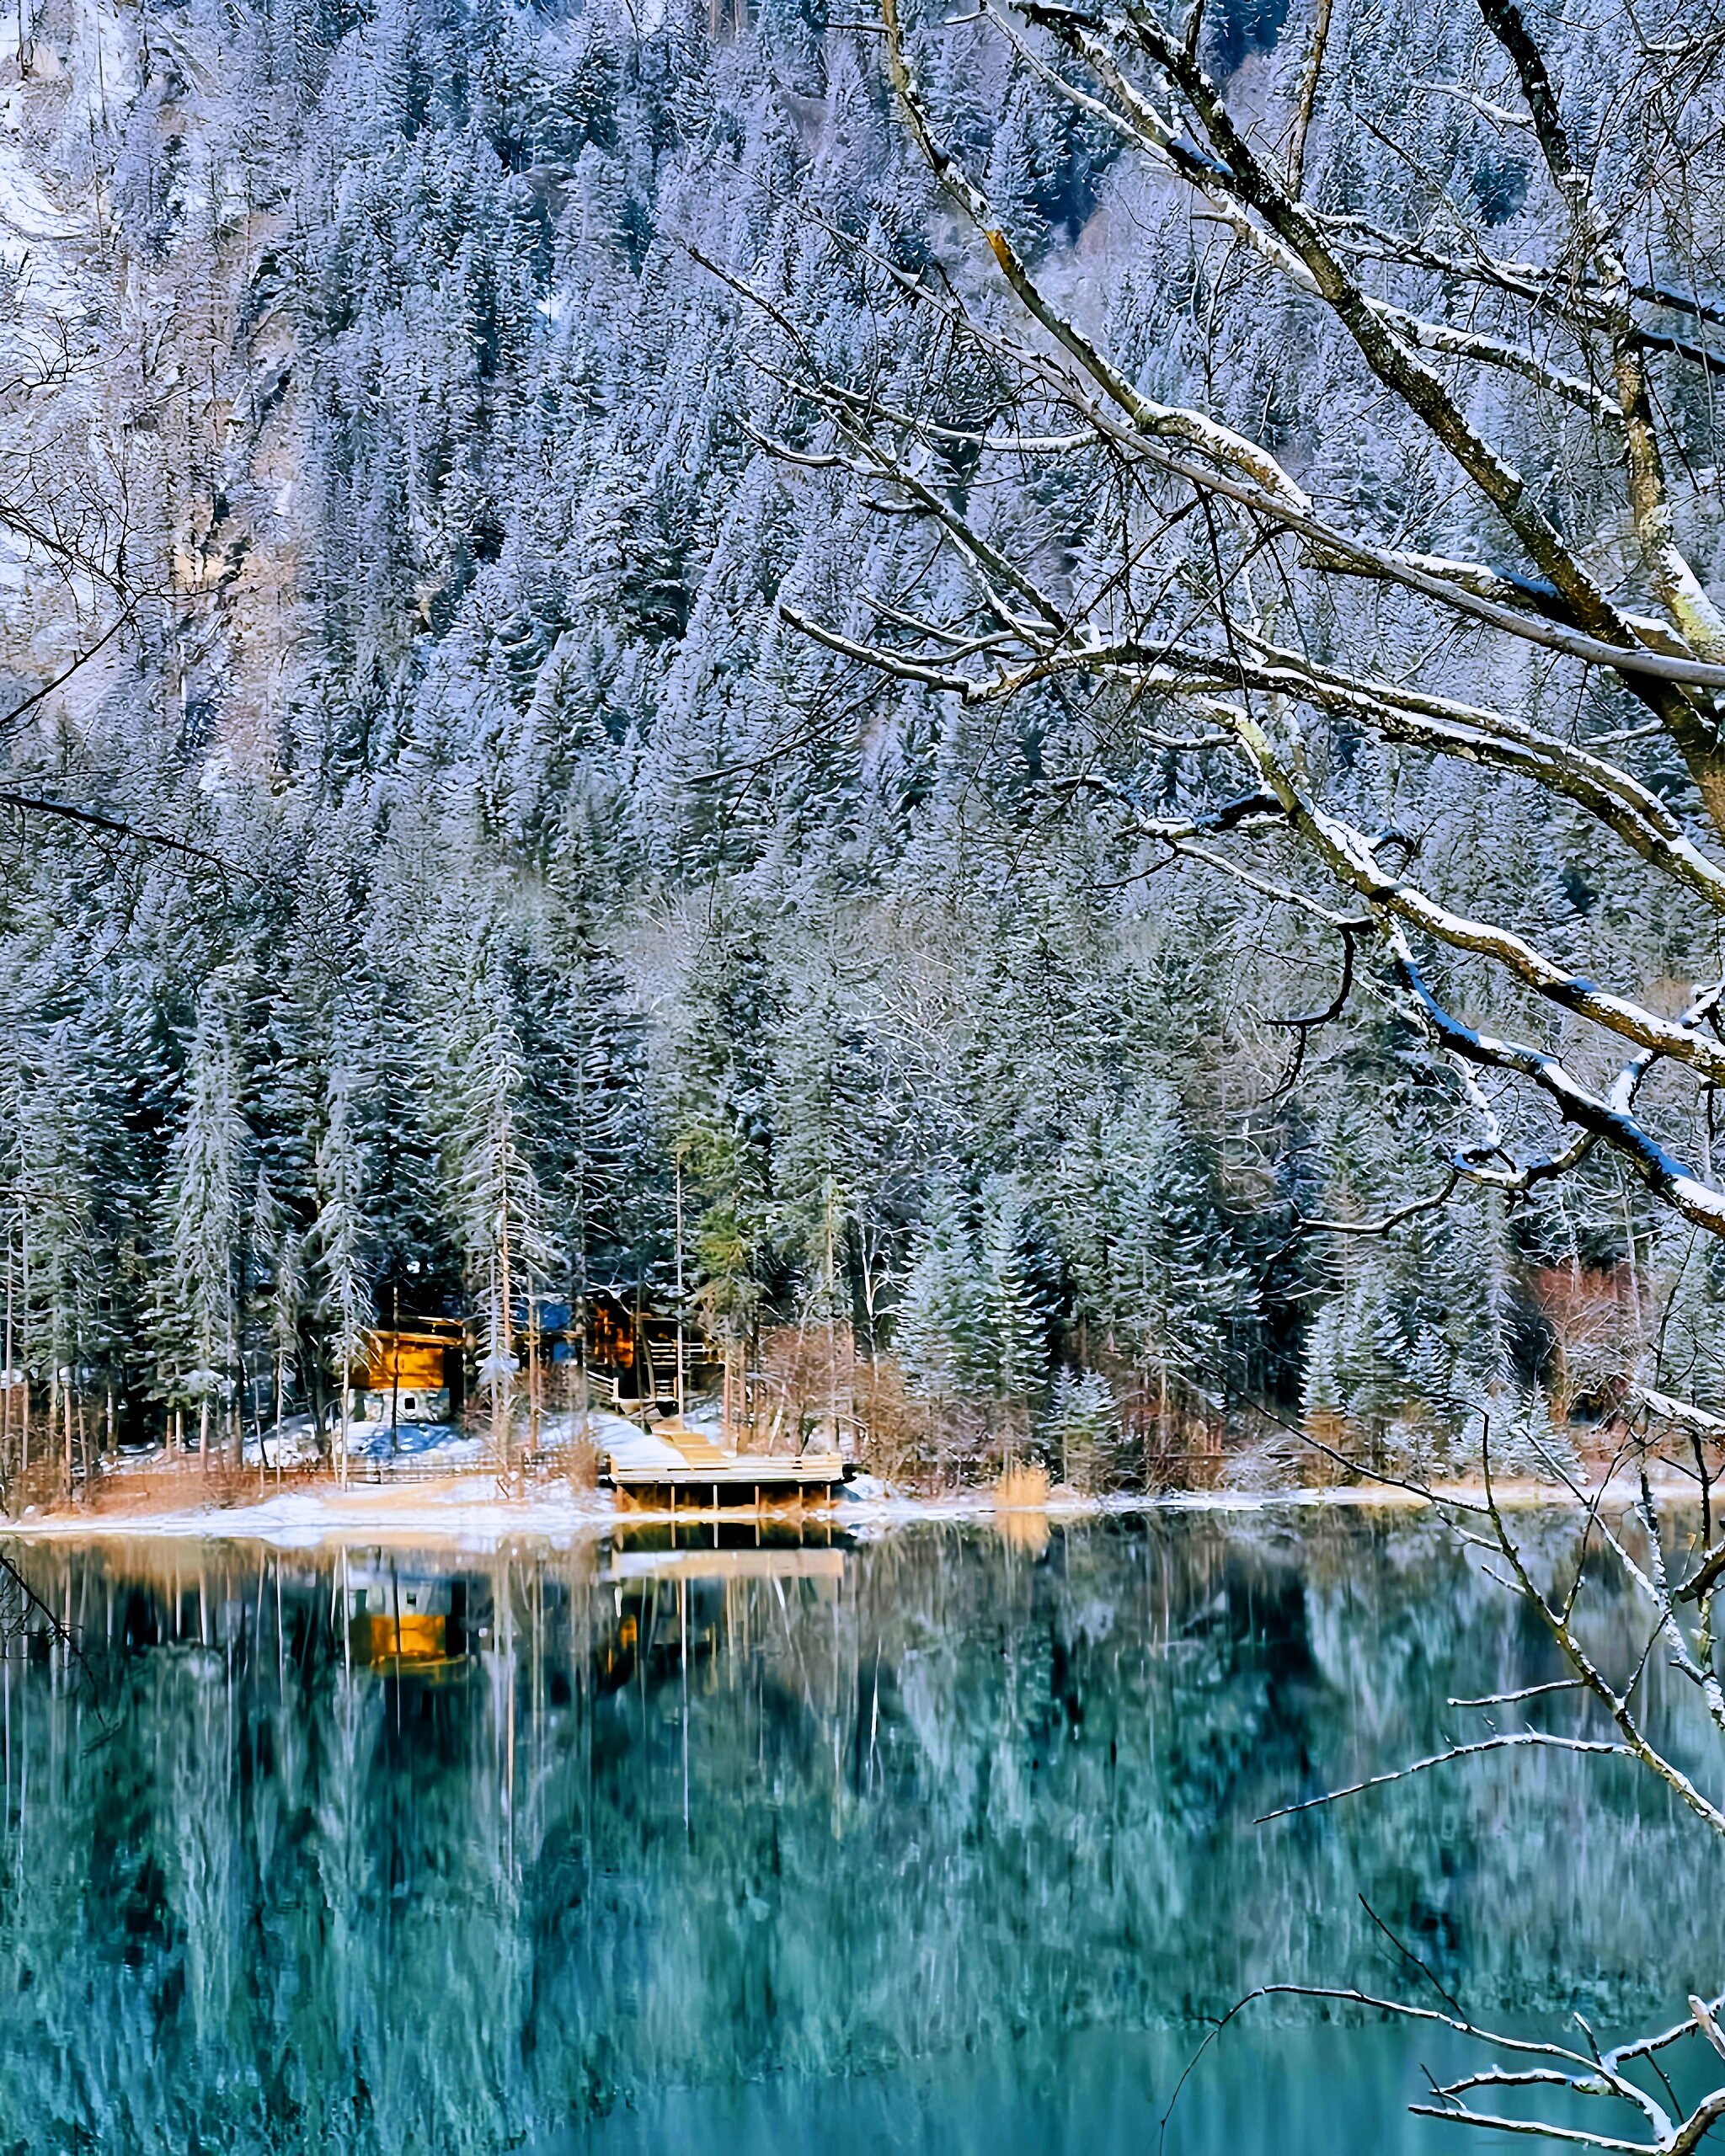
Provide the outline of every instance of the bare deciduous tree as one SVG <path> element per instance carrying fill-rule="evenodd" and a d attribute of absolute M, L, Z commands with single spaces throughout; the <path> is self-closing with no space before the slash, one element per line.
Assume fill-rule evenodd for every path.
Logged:
<path fill-rule="evenodd" d="M 1612 846 L 1645 882 L 1647 906 L 1680 911 L 1705 949 L 1725 913 L 1725 619 L 1690 558 L 1708 530 L 1713 476 L 1692 469 L 1690 411 L 1725 375 L 1725 303 L 1702 296 L 1724 205 L 1715 62 L 1725 30 L 1674 13 L 1669 35 L 1626 19 L 1617 79 L 1590 81 L 1577 119 L 1535 14 L 1513 0 L 1482 0 L 1456 83 L 1409 82 L 1408 97 L 1451 99 L 1525 147 L 1543 243 L 1523 259 L 1499 256 L 1488 215 L 1407 153 L 1409 184 L 1381 216 L 1327 205 L 1337 187 L 1309 187 L 1317 145 L 1360 124 L 1332 86 L 1332 11 L 1321 1 L 1290 95 L 1236 94 L 1201 64 L 1198 8 L 1180 24 L 1138 0 L 1119 8 L 982 0 L 980 13 L 1050 99 L 1135 156 L 1192 219 L 1191 280 L 1209 316 L 1320 339 L 1376 414 L 1383 467 L 1309 488 L 1310 449 L 1227 410 L 1157 402 L 1105 348 L 1102 296 L 1036 261 L 944 134 L 918 72 L 927 38 L 882 0 L 883 50 L 907 125 L 945 196 L 978 235 L 1010 295 L 994 303 L 952 275 L 831 236 L 919 333 L 968 350 L 1000 387 L 994 417 L 970 424 L 889 392 L 889 366 L 845 377 L 819 364 L 777 307 L 778 373 L 819 417 L 812 432 L 773 444 L 791 463 L 848 480 L 882 513 L 920 517 L 969 574 L 964 606 L 928 615 L 884 592 L 843 622 L 786 607 L 800 628 L 845 657 L 980 707 L 1053 690 L 1096 718 L 1051 789 L 1109 803 L 1153 861 L 1176 857 L 1240 879 L 1289 934 L 1338 940 L 1341 991 L 1300 1027 L 1343 1023 L 1374 993 L 1413 1021 L 1471 1124 L 1451 1149 L 1455 1174 L 1519 1193 L 1605 1150 L 1664 1207 L 1711 1234 L 1725 1234 L 1725 1198 L 1710 1163 L 1685 1160 L 1708 1091 L 1725 1078 L 1717 976 L 1680 996 L 1656 980 L 1596 981 L 1399 830 L 1374 829 L 1343 780 L 1355 740 L 1471 771 L 1571 822 L 1578 854 Z M 990 530 L 988 476 L 1007 467 L 1089 475 L 1105 530 L 1078 563 Z M 1470 1017 L 1482 1003 L 1516 1015 L 1503 1027 Z M 1400 494 L 1391 467 L 1411 459 L 1418 479 Z"/>
<path fill-rule="evenodd" d="M 1435 1504 L 1461 1542 L 1478 1552 L 1483 1570 L 1524 1603 L 1568 1667 L 1568 1677 L 1448 1703 L 1459 1712 L 1485 1715 L 1484 1732 L 1385 1774 L 1287 1805 L 1258 1822 L 1263 1825 L 1354 1798 L 1406 1778 L 1501 1752 L 1563 1753 L 1623 1763 L 1653 1775 L 1702 1828 L 1725 1836 L 1725 1811 L 1680 1759 L 1655 1717 L 1649 1668 L 1663 1663 L 1691 1687 L 1714 1742 L 1725 1742 L 1725 1700 L 1714 1657 L 1725 1556 L 1714 1500 L 1725 1419 L 1649 1396 L 1649 1409 L 1625 1428 L 1618 1452 L 1591 1483 L 1582 1482 L 1553 1454 L 1546 1465 L 1578 1506 L 1578 1525 L 1562 1556 L 1541 1557 L 1494 1486 L 1487 1429 L 1483 1492 L 1476 1499 L 1402 1484 Z M 1419 2115 L 1585 2148 L 1688 2156 L 1725 2117 L 1725 2083 L 1706 2084 L 1712 2052 L 1725 2062 L 1724 1999 L 1690 1993 L 1687 2017 L 1653 2034 L 1603 2047 L 1579 2015 L 1570 2042 L 1484 2027 L 1392 1932 L 1391 1945 L 1439 1995 L 1440 2006 L 1350 1989 L 1267 1985 L 1237 2003 L 1236 2014 L 1261 1997 L 1295 1994 L 1381 2012 L 1407 2022 L 1445 2029 L 1496 2054 L 1491 2061 L 1442 2083 L 1431 2078 L 1429 2101 L 1412 2107 Z M 1614 1671 L 1589 1637 L 1589 1598 L 1612 1569 L 1632 1587 L 1646 1633 L 1631 1666 Z M 1658 1497 L 1663 1447 L 1674 1441 L 1689 1453 L 1698 1481 L 1699 1520 Z M 1512 2090 L 1534 2108 L 1512 2118 L 1487 2105 Z M 1692 2094 L 1683 2098 L 1665 2068 L 1673 2052 L 1681 2057 Z M 1638 1493 L 1626 1503 L 1616 1478 L 1626 1473 Z M 1551 1727 L 1552 1714 L 1567 1712 L 1569 1727 Z"/>
<path fill-rule="evenodd" d="M 1692 456 L 1724 365 L 1725 297 L 1707 297 L 1725 228 L 1718 21 L 1624 15 L 1614 58 L 1523 0 L 1477 0 L 1477 21 L 1453 33 L 1458 79 L 1407 82 L 1408 98 L 1447 97 L 1525 152 L 1540 244 L 1500 254 L 1491 216 L 1407 151 L 1408 186 L 1378 211 L 1319 171 L 1360 117 L 1336 82 L 1334 9 L 1318 0 L 1284 94 L 1205 70 L 1199 6 L 1178 23 L 1151 4 L 983 0 L 962 31 L 920 27 L 880 0 L 885 62 L 907 125 L 932 173 L 991 259 L 1006 292 L 832 235 L 873 276 L 887 313 L 979 358 L 998 392 L 980 423 L 890 387 L 904 369 L 836 374 L 776 305 L 772 368 L 817 420 L 778 453 L 856 488 L 883 514 L 920 518 L 967 573 L 962 606 L 919 611 L 902 592 L 869 594 L 841 621 L 786 608 L 805 632 L 847 659 L 980 707 L 1057 688 L 1086 713 L 1050 792 L 1101 805 L 1152 862 L 1178 858 L 1236 879 L 1263 900 L 1266 936 L 1334 939 L 1340 987 L 1295 1031 L 1348 1024 L 1372 995 L 1412 1021 L 1464 1123 L 1426 1203 L 1444 1203 L 1465 1178 L 1521 1194 L 1604 1152 L 1695 1229 L 1725 1235 L 1725 1198 L 1706 1139 L 1708 1095 L 1725 1077 L 1725 967 L 1693 985 L 1592 979 L 1407 830 L 1374 828 L 1347 773 L 1359 740 L 1473 772 L 1485 803 L 1516 800 L 1568 825 L 1578 861 L 1617 848 L 1647 905 L 1683 917 L 1697 950 L 1718 949 L 1725 883 L 1725 617 L 1695 564 L 1711 539 L 1716 476 Z M 1153 398 L 1106 347 L 1101 299 L 1018 237 L 954 144 L 924 78 L 931 37 L 978 34 L 988 24 L 1043 91 L 1148 166 L 1152 191 L 1190 211 L 1192 286 L 1218 318 L 1304 320 L 1377 414 L 1381 468 L 1315 479 L 1297 430 L 1250 424 L 1237 398 L 1184 404 Z M 1424 1772 L 1498 1750 L 1553 1749 L 1621 1758 L 1655 1775 L 1707 1830 L 1725 1833 L 1725 1810 L 1650 1733 L 1642 1686 L 1655 1655 L 1690 1680 L 1716 1737 L 1725 1739 L 1714 1625 L 1725 1554 L 1712 1498 L 1725 1422 L 1643 1387 L 1621 1455 L 1590 1485 L 1551 1459 L 1582 1509 L 1576 1552 L 1556 1580 L 1534 1561 L 1494 1492 L 1448 1507 L 1453 1524 L 1537 1615 L 1571 1672 L 1560 1684 L 1475 1702 L 1510 1721 L 1400 1771 Z M 1725 2056 L 1720 2001 L 1695 1998 L 1682 2024 L 1613 2049 L 1501 2036 L 1460 2009 L 1332 1993 L 1485 2042 L 1499 2058 L 1432 2092 L 1429 2114 L 1596 2148 L 1688 2152 L 1725 2117 L 1725 2086 L 1680 2103 L 1660 2063 L 1680 2041 Z M 991 526 L 989 474 L 1003 467 L 1089 474 L 1105 537 L 1079 554 Z M 1590 1652 L 1577 1613 L 1602 1547 L 1643 1599 L 1648 1640 L 1633 1668 L 1608 1672 Z M 1701 1497 L 1699 1535 L 1661 1519 L 1648 1463 L 1672 1436 Z M 1489 2100 L 1509 2089 L 1583 2108 L 1505 2120 Z M 1641 1499 L 1620 1524 L 1606 1492 L 1627 1467 Z M 1410 458 L 1422 483 L 1399 494 L 1388 467 Z M 1353 1228 L 1391 1232 L 1418 1204 Z M 1581 1702 L 1570 1728 L 1551 1726 L 1557 1702 Z M 1632 2120 L 1590 2124 L 1595 2100 Z"/>

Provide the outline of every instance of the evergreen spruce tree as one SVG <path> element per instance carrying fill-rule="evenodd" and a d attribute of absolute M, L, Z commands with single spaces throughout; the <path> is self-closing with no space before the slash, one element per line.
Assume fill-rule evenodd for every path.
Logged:
<path fill-rule="evenodd" d="M 1044 1437 L 1051 1470 L 1060 1482 L 1081 1491 L 1093 1492 L 1103 1487 L 1109 1476 L 1118 1438 L 1118 1410 L 1108 1382 L 1098 1373 L 1062 1370 L 1055 1378 Z"/>
<path fill-rule="evenodd" d="M 238 1299 L 243 1185 L 248 1134 L 241 1104 L 240 1075 L 232 1034 L 232 1011 L 227 984 L 217 979 L 202 995 L 184 1067 L 179 1118 L 169 1150 L 165 1205 L 166 1254 L 160 1338 L 165 1362 L 163 1380 L 171 1407 L 196 1409 L 199 1454 L 207 1459 L 223 1403 L 232 1393 L 238 1358 Z"/>
<path fill-rule="evenodd" d="M 1009 1179 L 995 1178 L 985 1192 L 978 1251 L 987 1358 L 991 1386 L 1009 1411 L 1028 1412 L 1045 1387 L 1048 1379 L 1049 1308 L 1033 1248 L 1028 1203 L 1023 1192 Z"/>
<path fill-rule="evenodd" d="M 452 1115 L 446 1146 L 447 1170 L 473 1289 L 483 1317 L 483 1352 L 479 1371 L 492 1402 L 494 1441 L 505 1467 L 513 1460 L 517 1328 L 529 1297 L 560 1273 L 535 1159 L 530 1109 L 529 1074 L 505 968 L 495 955 L 479 983 L 471 1031 L 451 1059 Z"/>
<path fill-rule="evenodd" d="M 1219 1414 L 1238 1383 L 1258 1308 L 1248 1274 L 1172 1087 L 1156 1083 L 1142 1089 L 1121 1108 L 1107 1110 L 1068 1170 L 1069 1185 L 1090 1193 L 1092 1209 L 1073 1252 L 1081 1300 L 1101 1332 L 1140 1375 L 1148 1419 L 1164 1441 L 1181 1416 Z"/>
<path fill-rule="evenodd" d="M 657 1180 L 660 1166 L 651 1144 L 643 1025 L 626 1006 L 622 974 L 609 954 L 589 944 L 578 950 L 554 993 L 558 1068 L 547 1084 L 548 1134 L 547 1205 L 561 1219 L 572 1301 L 583 1305 L 592 1285 L 613 1278 L 639 1278 L 660 1228 Z"/>
<path fill-rule="evenodd" d="M 344 1063 L 337 1063 L 329 1074 L 324 1126 L 317 1150 L 315 1166 L 316 1210 L 307 1241 L 317 1283 L 315 1313 L 323 1328 L 323 1353 L 338 1385 L 338 1466 L 344 1480 L 347 1477 L 354 1372 L 364 1358 L 366 1333 L 372 1317 L 370 1287 L 371 1271 L 367 1219 L 367 1165 L 356 1129 L 354 1074 Z"/>
<path fill-rule="evenodd" d="M 670 1104 L 671 1145 L 683 1167 L 686 1196 L 696 1209 L 690 1241 L 697 1284 L 694 1300 L 700 1322 L 722 1342 L 726 1357 L 728 1413 L 742 1409 L 739 1378 L 767 1294 L 774 1203 L 770 1044 L 778 1018 L 777 999 L 762 937 L 751 922 L 729 923 L 715 910 L 697 942 L 686 976 L 675 1047 L 675 1090 Z"/>
<path fill-rule="evenodd" d="M 985 1384 L 991 1363 L 987 1290 L 961 1199 L 951 1185 L 937 1181 L 930 1191 L 911 1249 L 900 1295 L 894 1334 L 895 1348 L 913 1385 L 943 1412 L 957 1404 L 979 1380 Z"/>

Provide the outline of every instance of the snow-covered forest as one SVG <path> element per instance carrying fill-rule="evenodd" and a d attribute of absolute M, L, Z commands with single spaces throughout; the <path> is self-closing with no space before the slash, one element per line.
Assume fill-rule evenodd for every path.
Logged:
<path fill-rule="evenodd" d="M 1602 1149 L 1561 1177 L 1454 1176 L 1450 1159 L 1487 1109 L 1362 954 L 1347 1022 L 1316 1026 L 1355 952 L 1120 814 L 1212 808 L 1229 786 L 1135 699 L 1052 671 L 1007 701 L 981 702 L 804 632 L 802 616 L 879 642 L 893 597 L 919 622 L 956 608 L 964 571 L 921 519 L 826 463 L 809 381 L 841 378 L 943 417 L 952 439 L 931 483 L 1003 550 L 1081 583 L 1116 532 L 1117 480 L 1084 444 L 986 460 L 970 445 L 1011 402 L 1006 361 L 895 296 L 911 275 L 952 291 L 985 325 L 1014 306 L 896 110 L 877 25 L 800 0 L 741 7 L 448 0 L 23 0 L 1 26 L 0 698 L 7 753 L 0 925 L 8 1367 L 29 1372 L 36 1411 L 130 1443 L 267 1392 L 327 1389 L 358 1332 L 391 1308 L 518 1322 L 530 1297 L 628 1283 L 667 1303 L 680 1176 L 694 1314 L 759 1357 L 791 1327 L 846 1342 L 866 1439 L 931 1472 L 981 1474 L 1031 1446 L 1074 1480 L 1137 1482 L 1223 1449 L 1242 1473 L 1293 1424 L 1442 1462 L 1487 1402 L 1565 1442 L 1643 1376 L 1725 1407 L 1725 1253 Z M 1307 312 L 1251 284 L 1250 252 L 983 18 L 940 26 L 918 28 L 923 91 L 1041 285 L 1080 312 L 1147 394 L 1256 430 L 1313 499 L 1442 552 L 1457 490 L 1419 431 Z M 1721 969 L 1717 910 L 1664 885 L 1537 783 L 1335 720 L 1325 768 L 1353 819 L 1580 972 L 1674 1011 Z M 1564 251 L 1525 121 L 1476 90 L 1482 24 L 1429 0 L 1333 0 L 1326 83 L 1300 148 L 1307 192 L 1366 229 L 1460 200 L 1503 259 L 1560 274 Z M 1583 420 L 1524 369 L 1471 375 L 1467 399 L 1584 537 L 1596 513 Z M 1242 114 L 1288 109 L 1311 45 L 1300 0 L 1220 0 L 1193 23 L 1197 51 Z M 1626 743 L 1639 787 L 1687 817 L 1689 778 L 1621 690 L 1580 689 L 1554 660 L 1499 690 L 1530 723 Z M 1690 560 L 1709 584 L 1718 512 L 1716 364 L 1671 352 L 1658 378 Z M 1434 695 L 1466 693 L 1474 661 L 1392 584 L 1373 600 L 1373 649 Z M 1551 30 L 1602 138 L 1640 51 L 1627 14 Z M 1648 1091 L 1649 1125 L 1711 1177 L 1711 1081 L 1695 1102 Z M 1701 156 L 1673 245 L 1706 282 L 1725 203 Z M 1462 959 L 1446 978 L 1471 1027 L 1505 1022 L 1519 992 Z M 1477 297 L 1439 264 L 1435 304 L 1471 326 Z M 1182 523 L 1188 596 L 1216 539 Z"/>

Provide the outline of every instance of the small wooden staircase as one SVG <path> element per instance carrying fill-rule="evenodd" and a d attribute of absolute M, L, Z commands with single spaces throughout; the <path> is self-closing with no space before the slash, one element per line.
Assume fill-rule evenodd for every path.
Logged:
<path fill-rule="evenodd" d="M 665 1422 L 654 1426 L 654 1434 L 671 1444 L 688 1466 L 697 1469 L 726 1465 L 734 1456 L 722 1450 L 701 1433 L 675 1422 Z"/>
<path fill-rule="evenodd" d="M 654 1400 L 676 1399 L 678 1394 L 678 1342 L 675 1340 L 649 1339 L 646 1344 L 648 1371 Z"/>

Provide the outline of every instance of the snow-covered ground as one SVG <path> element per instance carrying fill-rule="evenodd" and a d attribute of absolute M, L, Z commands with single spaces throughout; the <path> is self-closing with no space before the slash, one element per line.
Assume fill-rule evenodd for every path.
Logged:
<path fill-rule="evenodd" d="M 526 1539 L 560 1548 L 608 1533 L 622 1516 L 609 1492 L 577 1490 L 566 1479 L 547 1477 L 511 1494 L 495 1474 L 452 1469 L 446 1478 L 415 1481 L 367 1479 L 343 1490 L 327 1480 L 310 1486 L 272 1488 L 264 1473 L 256 1500 L 239 1502 L 191 1502 L 148 1513 L 67 1511 L 35 1514 L 0 1526 L 0 1534 L 72 1540 L 147 1537 L 257 1541 L 284 1549 L 377 1544 L 487 1551 Z M 852 1537 L 865 1540 L 918 1520 L 993 1524 L 1012 1541 L 1042 1545 L 1049 1524 L 1109 1515 L 1179 1509 L 1247 1513 L 1343 1507 L 1404 1506 L 1413 1502 L 1405 1492 L 1377 1486 L 1092 1497 L 1055 1487 L 1039 1505 L 1001 1505 L 987 1488 L 932 1498 L 900 1492 L 872 1477 L 859 1476 L 835 1499 L 834 1523 Z M 1499 1487 L 1498 1498 L 1507 1506 L 1561 1506 L 1573 1502 L 1562 1489 L 1529 1484 Z M 660 1516 L 631 1506 L 628 1524 L 644 1526 Z M 1631 1506 L 1639 1492 L 1626 1483 L 1613 1497 Z"/>
<path fill-rule="evenodd" d="M 266 1480 L 256 1502 L 228 1504 L 196 1503 L 142 1515 L 117 1513 L 88 1516 L 70 1512 L 27 1518 L 8 1531 L 43 1537 L 192 1538 L 259 1541 L 286 1548 L 341 1544 L 392 1542 L 484 1550 L 526 1536 L 562 1545 L 579 1536 L 598 1534 L 611 1523 L 614 1509 L 605 1493 L 575 1492 L 566 1481 L 531 1486 L 520 1497 L 507 1494 L 495 1475 L 451 1473 L 446 1481 L 418 1484 L 365 1483 L 343 1490 L 331 1483 L 270 1491 Z"/>
<path fill-rule="evenodd" d="M 271 1479 L 311 1466 L 320 1459 L 318 1433 L 312 1417 L 301 1415 L 244 1442 L 244 1462 L 259 1477 L 254 1501 L 196 1497 L 195 1461 L 185 1460 L 186 1501 L 152 1511 L 32 1513 L 4 1530 L 41 1536 L 190 1536 L 263 1540 L 282 1546 L 384 1539 L 483 1548 L 525 1535 L 558 1540 L 600 1532 L 615 1518 L 617 1508 L 608 1492 L 577 1489 L 565 1476 L 547 1471 L 511 1491 L 496 1471 L 491 1438 L 448 1424 L 351 1422 L 346 1433 L 350 1480 L 345 1488 L 332 1480 L 286 1486 Z M 548 1416 L 540 1428 L 541 1449 L 552 1449 L 586 1439 L 601 1458 L 641 1466 L 681 1466 L 682 1459 L 670 1444 L 620 1415 L 595 1409 L 586 1417 Z M 128 1476 L 162 1468 L 167 1457 L 159 1451 L 126 1458 L 113 1485 L 120 1495 Z M 343 1433 L 339 1428 L 324 1432 L 322 1458 L 339 1453 Z"/>
<path fill-rule="evenodd" d="M 484 1465 L 490 1454 L 489 1440 L 446 1423 L 398 1422 L 393 1429 L 388 1423 L 355 1422 L 345 1431 L 349 1461 L 363 1461 L 385 1470 L 396 1463 L 421 1470 L 429 1465 L 451 1468 Z M 318 1434 L 310 1416 L 288 1417 L 278 1428 L 247 1437 L 243 1454 L 247 1465 L 287 1469 L 308 1465 L 321 1457 Z M 336 1427 L 325 1432 L 321 1456 L 338 1457 L 342 1449 L 343 1432 Z"/>
<path fill-rule="evenodd" d="M 327 1426 L 321 1442 L 311 1416 L 287 1417 L 280 1426 L 245 1437 L 243 1451 L 246 1465 L 270 1471 L 302 1468 L 341 1455 L 344 1442 L 350 1463 L 363 1463 L 366 1476 L 387 1476 L 398 1467 L 420 1480 L 428 1469 L 456 1471 L 487 1467 L 495 1460 L 493 1442 L 488 1433 L 467 1431 L 447 1422 L 352 1421 L 344 1433 L 339 1426 Z M 601 1456 L 615 1451 L 619 1457 L 657 1465 L 676 1465 L 680 1458 L 670 1447 L 622 1416 L 595 1409 L 585 1418 L 569 1414 L 546 1416 L 538 1431 L 541 1449 L 555 1449 L 586 1439 Z"/>

